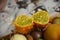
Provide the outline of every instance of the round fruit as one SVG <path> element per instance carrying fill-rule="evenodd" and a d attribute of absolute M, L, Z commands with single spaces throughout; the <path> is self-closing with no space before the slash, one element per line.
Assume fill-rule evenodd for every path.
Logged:
<path fill-rule="evenodd" d="M 55 17 L 52 21 L 53 24 L 60 24 L 60 17 Z"/>
<path fill-rule="evenodd" d="M 49 21 L 49 16 L 47 12 L 42 10 L 40 11 L 39 11 L 34 14 L 33 15 L 33 19 L 34 23 L 42 25 L 46 25 Z"/>
<path fill-rule="evenodd" d="M 27 40 L 27 39 L 24 35 L 18 34 L 16 34 L 13 36 L 12 37 L 10 40 Z"/>
<path fill-rule="evenodd" d="M 60 35 L 60 25 L 58 24 L 51 24 L 51 26 L 50 24 L 44 32 L 44 39 L 47 40 L 59 40 L 60 38 L 59 39 Z"/>
<path fill-rule="evenodd" d="M 29 18 L 31 17 L 24 15 L 20 15 L 22 16 L 18 16 L 14 22 L 14 24 L 16 28 L 17 32 L 24 34 L 29 33 L 27 32 L 31 32 L 30 31 L 33 27 L 33 23 L 32 18 Z"/>
<path fill-rule="evenodd" d="M 40 39 L 38 40 L 42 40 L 44 39 Z"/>
<path fill-rule="evenodd" d="M 33 37 L 31 35 L 27 35 L 27 39 L 29 40 L 33 40 Z"/>
<path fill-rule="evenodd" d="M 37 40 L 42 37 L 42 33 L 37 31 L 33 31 L 35 32 L 32 32 L 32 36 L 34 40 Z"/>

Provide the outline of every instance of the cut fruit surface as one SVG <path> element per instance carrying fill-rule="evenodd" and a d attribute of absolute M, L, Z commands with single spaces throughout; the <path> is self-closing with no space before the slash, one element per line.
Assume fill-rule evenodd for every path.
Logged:
<path fill-rule="evenodd" d="M 15 21 L 15 23 L 17 26 L 24 27 L 30 25 L 32 23 L 33 23 L 31 18 L 25 15 L 20 15 L 22 16 L 18 16 Z"/>
<path fill-rule="evenodd" d="M 47 12 L 42 10 L 40 11 L 39 11 L 34 14 L 33 15 L 33 21 L 36 23 L 43 25 L 47 24 L 49 21 L 49 17 Z"/>

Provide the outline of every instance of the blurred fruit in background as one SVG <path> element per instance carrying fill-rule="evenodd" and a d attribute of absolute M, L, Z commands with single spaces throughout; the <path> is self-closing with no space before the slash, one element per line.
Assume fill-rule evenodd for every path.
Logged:
<path fill-rule="evenodd" d="M 31 34 L 33 38 L 33 40 L 38 40 L 42 38 L 42 33 L 39 31 L 33 31 Z"/>
<path fill-rule="evenodd" d="M 18 34 L 14 34 L 16 35 L 12 36 L 10 40 L 27 40 L 27 39 L 24 35 Z"/>
<path fill-rule="evenodd" d="M 33 37 L 31 35 L 27 34 L 27 39 L 29 40 L 33 40 Z"/>
<path fill-rule="evenodd" d="M 47 40 L 59 40 L 60 38 L 59 39 L 60 35 L 60 25 L 58 24 L 52 24 L 48 26 L 44 32 L 44 39 Z"/>
<path fill-rule="evenodd" d="M 55 17 L 54 19 L 53 17 L 52 23 L 55 24 L 60 24 L 60 17 Z"/>
<path fill-rule="evenodd" d="M 51 14 L 50 19 L 51 23 L 56 24 L 60 24 L 60 13 L 56 13 L 52 15 Z"/>

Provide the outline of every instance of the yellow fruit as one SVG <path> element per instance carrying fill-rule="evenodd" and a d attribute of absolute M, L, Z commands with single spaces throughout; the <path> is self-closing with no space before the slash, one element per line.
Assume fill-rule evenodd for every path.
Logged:
<path fill-rule="evenodd" d="M 18 34 L 14 34 L 16 35 L 12 36 L 10 40 L 27 40 L 27 39 L 24 35 Z"/>
<path fill-rule="evenodd" d="M 52 21 L 53 24 L 60 24 L 60 17 L 55 17 Z"/>
<path fill-rule="evenodd" d="M 48 26 L 44 33 L 44 36 L 45 40 L 59 40 L 60 38 L 60 25 L 58 24 L 50 24 L 52 25 Z"/>
<path fill-rule="evenodd" d="M 24 15 L 20 15 L 22 16 L 18 16 L 14 22 L 14 24 L 16 28 L 17 32 L 24 34 L 28 33 L 33 27 L 33 23 L 32 18 L 29 18 L 31 17 Z"/>
<path fill-rule="evenodd" d="M 32 17 L 34 22 L 35 23 L 41 25 L 46 25 L 49 21 L 49 16 L 47 12 L 42 10 L 40 11 L 39 11 L 32 15 L 34 16 Z"/>

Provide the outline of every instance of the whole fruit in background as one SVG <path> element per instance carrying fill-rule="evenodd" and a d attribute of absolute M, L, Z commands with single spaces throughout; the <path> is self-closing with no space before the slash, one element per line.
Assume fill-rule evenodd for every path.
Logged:
<path fill-rule="evenodd" d="M 55 17 L 54 19 L 53 17 L 52 23 L 55 24 L 60 24 L 60 17 Z"/>
<path fill-rule="evenodd" d="M 31 35 L 27 34 L 27 39 L 29 40 L 33 40 L 33 37 Z"/>
<path fill-rule="evenodd" d="M 47 23 L 48 25 L 49 20 L 49 16 L 47 12 L 42 10 L 40 11 L 39 11 L 34 14 L 33 15 L 32 17 L 35 24 L 39 26 L 40 28 L 44 28 Z"/>
<path fill-rule="evenodd" d="M 40 39 L 38 40 L 42 40 L 44 39 Z"/>
<path fill-rule="evenodd" d="M 22 34 L 26 34 L 30 32 L 33 27 L 33 23 L 32 18 L 28 17 L 30 16 L 23 15 L 21 15 L 17 17 L 14 22 L 15 27 L 17 31 L 18 32 Z"/>
<path fill-rule="evenodd" d="M 31 33 L 31 34 L 33 38 L 33 40 L 38 40 L 42 37 L 42 33 L 38 31 L 35 31 Z"/>
<path fill-rule="evenodd" d="M 58 19 L 59 21 L 60 17 L 60 13 L 56 13 L 52 15 L 50 15 L 50 22 L 53 23 L 53 22 L 56 23 L 56 21 L 54 22 L 55 19 Z"/>
<path fill-rule="evenodd" d="M 47 40 L 59 40 L 60 38 L 59 39 L 60 35 L 60 25 L 58 24 L 51 24 L 51 26 L 50 24 L 44 32 L 44 39 Z"/>
<path fill-rule="evenodd" d="M 12 36 L 10 40 L 27 40 L 27 39 L 24 35 L 18 34 L 14 34 L 16 35 Z"/>

